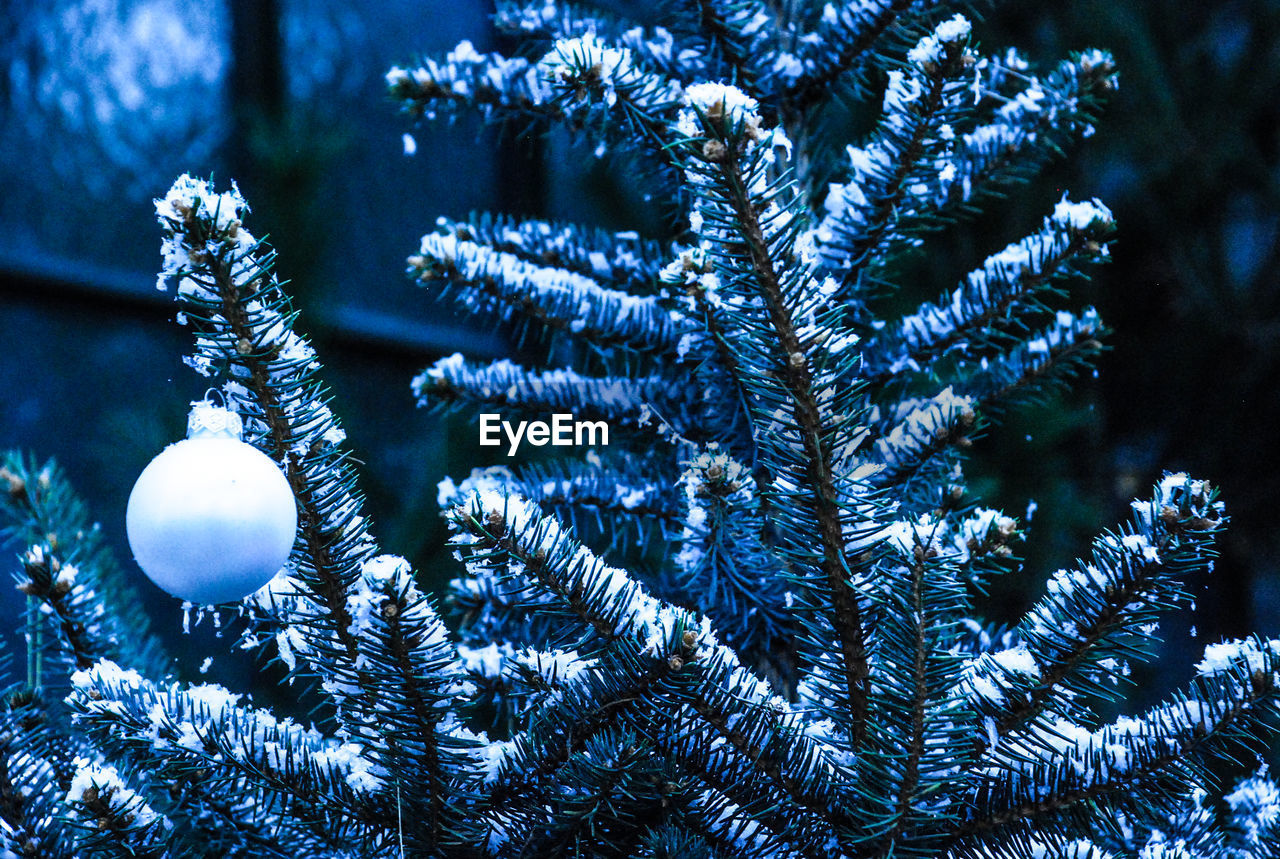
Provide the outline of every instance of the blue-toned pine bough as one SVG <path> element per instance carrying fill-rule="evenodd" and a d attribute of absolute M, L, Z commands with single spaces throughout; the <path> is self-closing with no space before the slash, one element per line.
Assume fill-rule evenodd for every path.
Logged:
<path fill-rule="evenodd" d="M 1134 664 L 1155 655 L 1159 620 L 1191 605 L 1189 581 L 1210 568 L 1226 510 L 1209 482 L 1169 473 L 1075 564 L 1050 576 L 1041 598 L 1011 627 L 989 621 L 982 598 L 992 578 L 1015 570 L 1027 525 L 970 495 L 964 457 L 989 421 L 1088 369 L 1107 334 L 1095 310 L 1073 306 L 1068 287 L 1107 259 L 1114 218 L 1100 200 L 1045 200 L 1045 219 L 909 312 L 887 312 L 902 258 L 929 247 L 930 235 L 983 209 L 1091 129 L 1102 101 L 1118 84 L 1110 54 L 1087 49 L 1040 73 L 1015 51 L 981 50 L 969 19 L 947 4 L 912 0 L 776 5 L 749 0 L 664 3 L 641 23 L 588 4 L 500 0 L 494 21 L 523 46 L 509 57 L 470 44 L 387 72 L 389 97 L 416 123 L 475 113 L 518 134 L 563 129 L 585 157 L 632 172 L 671 229 L 653 236 L 492 213 L 438 220 L 407 258 L 407 274 L 430 301 L 446 301 L 515 337 L 522 356 L 488 363 L 457 354 L 431 362 L 411 384 L 418 403 L 516 427 L 566 415 L 608 428 L 527 463 L 518 458 L 440 483 L 439 501 L 462 572 L 438 600 L 423 591 L 408 561 L 383 551 L 364 512 L 353 456 L 269 247 L 250 232 L 240 191 L 185 175 L 155 204 L 164 239 L 160 287 L 173 290 L 195 346 L 185 362 L 217 385 L 254 444 L 281 466 L 298 504 L 297 544 L 272 582 L 239 604 L 240 646 L 274 659 L 321 702 L 311 723 L 281 717 L 240 693 L 178 677 L 58 469 L 10 454 L 0 467 L 5 532 L 23 542 L 17 584 L 30 603 L 28 676 L 12 678 L 0 718 L 0 844 L 5 856 L 880 857 L 971 859 L 1258 859 L 1280 855 L 1280 790 L 1256 759 L 1275 716 L 1280 643 L 1255 637 L 1209 645 L 1183 688 L 1144 711 L 1119 703 Z M 880 110 L 866 136 L 843 140 L 830 116 L 854 99 Z"/>

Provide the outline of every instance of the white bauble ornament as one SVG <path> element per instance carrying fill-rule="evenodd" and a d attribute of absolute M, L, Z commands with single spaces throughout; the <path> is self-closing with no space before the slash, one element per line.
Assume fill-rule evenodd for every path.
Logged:
<path fill-rule="evenodd" d="M 188 438 L 166 447 L 142 472 L 132 490 L 126 512 L 126 535 L 138 565 L 156 585 L 174 596 L 198 604 L 214 604 L 242 599 L 267 583 L 286 562 L 294 542 L 297 522 L 296 503 L 285 475 L 274 461 L 241 439 L 242 424 L 238 414 L 207 402 L 193 403 L 188 423 Z"/>

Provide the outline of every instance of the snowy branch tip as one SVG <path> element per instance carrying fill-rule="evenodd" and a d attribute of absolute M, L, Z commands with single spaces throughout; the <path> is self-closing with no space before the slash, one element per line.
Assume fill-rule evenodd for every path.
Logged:
<path fill-rule="evenodd" d="M 210 220 L 219 231 L 229 229 L 233 221 L 238 222 L 242 214 L 249 212 L 249 207 L 234 181 L 231 182 L 231 190 L 218 194 L 210 182 L 184 173 L 174 183 L 164 198 L 155 200 L 156 213 L 163 227 L 174 221 L 182 222 L 193 216 Z"/>

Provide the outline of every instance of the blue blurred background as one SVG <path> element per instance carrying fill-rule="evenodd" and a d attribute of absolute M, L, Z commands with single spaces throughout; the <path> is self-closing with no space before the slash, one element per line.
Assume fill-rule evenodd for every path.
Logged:
<path fill-rule="evenodd" d="M 376 532 L 386 549 L 411 557 L 432 587 L 451 575 L 435 508 L 435 481 L 486 462 L 466 421 L 443 421 L 414 410 L 408 382 L 428 361 L 458 349 L 492 356 L 509 350 L 498 334 L 428 302 L 402 275 L 403 261 L 437 217 L 487 209 L 654 229 L 633 190 L 603 167 L 582 178 L 562 140 L 519 141 L 467 124 L 413 128 L 418 153 L 405 157 L 401 135 L 409 129 L 382 95 L 385 69 L 471 38 L 481 50 L 502 47 L 479 0 L 403 0 L 366 4 L 325 0 L 82 0 L 6 1 L 0 20 L 0 443 L 61 461 L 124 559 L 123 510 L 132 481 L 153 455 L 182 434 L 187 405 L 206 385 L 181 363 L 190 335 L 174 324 L 171 297 L 154 289 L 159 243 L 151 202 L 183 171 L 236 179 L 254 208 L 249 228 L 271 236 L 302 317 L 298 327 L 317 342 L 340 417 L 359 458 Z M 1189 654 L 1221 635 L 1280 631 L 1280 530 L 1273 521 L 1280 504 L 1280 274 L 1280 4 L 1271 0 L 1083 0 L 1071 3 L 1005 3 L 975 29 L 986 48 L 1017 45 L 1041 65 L 1090 45 L 1112 48 L 1122 69 L 1122 87 L 1093 135 L 1030 186 L 967 227 L 947 233 L 909 271 L 925 296 L 949 287 L 980 258 L 1034 228 L 1067 188 L 1075 199 L 1098 195 L 1115 210 L 1120 228 L 1113 262 L 1069 301 L 1096 304 L 1115 331 L 1097 378 L 992 430 L 977 449 L 973 487 L 1017 516 L 1036 501 L 1027 572 L 998 593 L 993 611 L 1012 618 L 1032 600 L 1046 574 L 1086 550 L 1089 539 L 1166 470 L 1187 470 L 1221 486 L 1234 522 L 1197 615 L 1167 628 L 1171 651 Z M 177 604 L 136 575 L 162 630 L 177 635 Z M 178 643 L 185 671 L 201 663 L 208 642 Z M 16 594 L 1 609 L 18 629 Z M 251 669 L 232 662 L 227 682 Z"/>

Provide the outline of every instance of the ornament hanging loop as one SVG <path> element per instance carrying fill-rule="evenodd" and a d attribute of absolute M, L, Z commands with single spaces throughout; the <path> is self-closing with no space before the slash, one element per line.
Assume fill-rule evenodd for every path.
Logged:
<path fill-rule="evenodd" d="M 238 413 L 224 406 L 215 405 L 206 393 L 206 399 L 192 402 L 188 418 L 187 438 L 226 438 L 236 440 L 242 440 L 243 422 Z"/>

